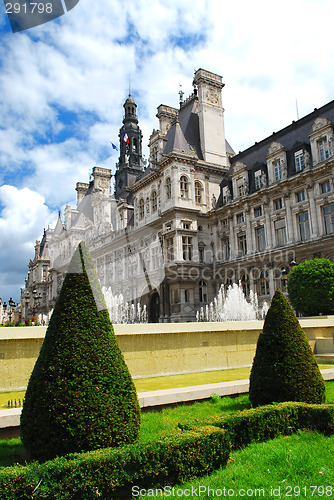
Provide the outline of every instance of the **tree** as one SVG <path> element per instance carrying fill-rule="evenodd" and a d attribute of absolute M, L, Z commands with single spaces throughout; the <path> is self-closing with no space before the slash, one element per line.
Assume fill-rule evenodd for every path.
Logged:
<path fill-rule="evenodd" d="M 288 290 L 290 302 L 298 314 L 313 316 L 321 314 L 334 314 L 334 265 L 329 259 L 315 259 L 311 260 L 306 260 L 293 268 L 288 281 Z"/>
<path fill-rule="evenodd" d="M 21 417 L 21 440 L 33 459 L 45 460 L 72 452 L 81 452 L 104 447 L 117 446 L 133 442 L 137 439 L 140 427 L 140 409 L 134 384 L 117 342 L 91 257 L 84 243 L 81 241 L 73 256 L 51 318 L 41 350 L 28 384 Z"/>
<path fill-rule="evenodd" d="M 275 402 L 294 401 L 318 404 L 325 402 L 325 384 L 306 336 L 287 300 L 281 291 L 277 290 L 272 300 L 271 305 L 266 316 L 263 328 L 258 340 L 256 352 L 251 371 L 249 397 L 253 406 L 265 405 Z"/>

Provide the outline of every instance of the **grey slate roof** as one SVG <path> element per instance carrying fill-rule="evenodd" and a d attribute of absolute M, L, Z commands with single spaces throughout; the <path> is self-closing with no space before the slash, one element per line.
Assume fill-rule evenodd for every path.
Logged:
<path fill-rule="evenodd" d="M 316 118 L 321 117 L 327 118 L 334 124 L 334 101 L 332 101 L 309 114 L 279 131 L 241 152 L 232 158 L 231 162 L 233 165 L 236 161 L 240 161 L 244 163 L 250 168 L 257 163 L 266 163 L 266 157 L 268 154 L 268 148 L 272 142 L 278 142 L 282 143 L 286 151 L 290 150 L 298 143 L 303 143 L 310 144 L 309 135 L 312 131 L 312 125 Z"/>

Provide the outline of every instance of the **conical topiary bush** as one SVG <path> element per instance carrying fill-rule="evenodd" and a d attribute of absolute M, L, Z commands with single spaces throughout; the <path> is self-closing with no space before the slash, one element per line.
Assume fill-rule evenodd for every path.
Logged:
<path fill-rule="evenodd" d="M 271 305 L 266 316 L 263 329 L 259 337 L 255 356 L 250 376 L 250 384 L 249 397 L 253 406 L 269 404 L 274 402 L 295 401 L 318 404 L 325 402 L 325 384 L 306 336 L 287 300 L 281 291 L 277 290 L 272 300 Z"/>
<path fill-rule="evenodd" d="M 21 439 L 30 456 L 41 461 L 72 452 L 81 452 L 103 447 L 116 446 L 133 442 L 137 439 L 140 427 L 140 409 L 134 384 L 117 342 L 90 254 L 82 241 L 75 251 L 52 315 L 41 350 L 28 384 L 21 417 Z"/>

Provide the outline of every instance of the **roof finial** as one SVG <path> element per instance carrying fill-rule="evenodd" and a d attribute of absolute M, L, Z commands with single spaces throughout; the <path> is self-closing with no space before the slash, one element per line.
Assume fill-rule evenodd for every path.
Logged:
<path fill-rule="evenodd" d="M 131 78 L 129 75 L 129 98 L 131 95 Z"/>
<path fill-rule="evenodd" d="M 179 101 L 181 105 L 183 103 L 183 99 L 184 93 L 182 90 L 182 84 L 179 84 L 180 89 L 178 93 L 179 95 Z"/>

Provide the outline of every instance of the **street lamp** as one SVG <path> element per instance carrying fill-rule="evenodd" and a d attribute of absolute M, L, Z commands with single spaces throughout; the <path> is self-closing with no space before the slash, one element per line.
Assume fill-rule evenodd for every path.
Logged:
<path fill-rule="evenodd" d="M 9 317 L 9 322 L 11 322 L 13 313 L 14 311 L 14 307 L 16 306 L 15 302 L 12 298 L 12 296 L 9 300 L 9 309 L 8 313 Z"/>

